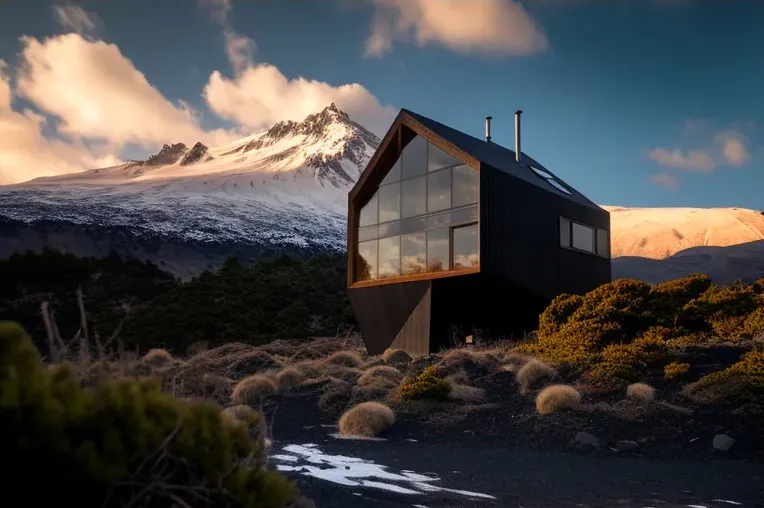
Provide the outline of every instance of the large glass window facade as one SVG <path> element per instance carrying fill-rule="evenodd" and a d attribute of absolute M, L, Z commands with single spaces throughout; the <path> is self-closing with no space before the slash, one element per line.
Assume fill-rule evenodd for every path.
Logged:
<path fill-rule="evenodd" d="M 475 268 L 479 266 L 479 236 L 478 217 L 479 175 L 477 171 L 424 139 L 418 136 L 407 144 L 397 162 L 383 180 L 376 192 L 361 210 L 357 238 L 356 281 L 380 279 L 396 276 Z"/>

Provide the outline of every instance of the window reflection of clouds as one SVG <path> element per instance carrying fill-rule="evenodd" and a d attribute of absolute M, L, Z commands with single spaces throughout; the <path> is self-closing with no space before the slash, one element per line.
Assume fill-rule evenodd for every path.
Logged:
<path fill-rule="evenodd" d="M 379 266 L 378 277 L 381 278 L 400 275 L 400 261 L 401 257 L 400 248 L 400 236 L 395 237 L 379 239 Z"/>
<path fill-rule="evenodd" d="M 477 224 L 453 229 L 453 243 L 454 269 L 462 269 L 475 267 L 479 265 L 479 229 Z"/>
<path fill-rule="evenodd" d="M 402 271 L 403 274 L 421 273 L 426 271 L 426 233 L 415 233 L 402 236 L 401 241 Z"/>

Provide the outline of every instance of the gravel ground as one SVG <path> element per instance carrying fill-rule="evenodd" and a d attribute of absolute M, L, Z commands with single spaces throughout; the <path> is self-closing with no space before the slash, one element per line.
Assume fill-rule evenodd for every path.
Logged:
<path fill-rule="evenodd" d="M 382 440 L 339 439 L 331 435 L 337 430 L 332 419 L 322 417 L 309 397 L 279 401 L 274 420 L 274 440 L 271 463 L 298 481 L 305 495 L 314 500 L 318 508 L 383 507 L 424 507 L 428 508 L 491 507 L 525 508 L 548 507 L 656 508 L 693 507 L 717 508 L 764 506 L 764 463 L 751 458 L 732 455 L 697 458 L 692 454 L 685 456 L 621 456 L 608 452 L 582 452 L 555 445 L 562 438 L 552 438 L 542 448 L 528 442 L 525 447 L 521 431 L 511 440 L 498 440 L 467 431 L 460 425 L 445 433 L 433 433 L 429 426 L 403 417 Z M 512 433 L 513 422 L 504 423 L 506 434 Z M 561 430 L 549 427 L 549 433 Z"/>
<path fill-rule="evenodd" d="M 380 441 L 338 439 L 330 435 L 335 429 L 319 426 L 281 437 L 274 445 L 271 462 L 288 475 L 297 479 L 305 495 L 314 500 L 318 508 L 379 507 L 561 507 L 601 507 L 606 508 L 703 506 L 707 508 L 764 506 L 764 470 L 760 463 L 731 459 L 699 461 L 677 460 L 654 460 L 635 457 L 601 457 L 562 452 L 517 451 L 483 446 L 480 442 L 452 444 L 395 436 Z"/>

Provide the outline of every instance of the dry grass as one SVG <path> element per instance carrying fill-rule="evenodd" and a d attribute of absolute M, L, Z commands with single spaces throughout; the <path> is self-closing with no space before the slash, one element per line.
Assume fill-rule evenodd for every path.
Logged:
<path fill-rule="evenodd" d="M 221 411 L 221 416 L 225 422 L 231 424 L 245 421 L 255 415 L 257 413 L 251 407 L 245 404 L 240 404 L 235 406 L 227 407 Z"/>
<path fill-rule="evenodd" d="M 325 358 L 324 362 L 328 364 L 354 368 L 358 368 L 364 366 L 364 361 L 360 354 L 354 351 L 338 351 Z"/>
<path fill-rule="evenodd" d="M 411 362 L 412 358 L 405 350 L 392 348 L 384 351 L 382 358 L 384 362 L 396 365 L 401 364 L 407 364 Z"/>
<path fill-rule="evenodd" d="M 356 383 L 363 373 L 363 371 L 357 368 L 348 367 L 343 365 L 328 364 L 326 368 L 325 374 L 330 377 L 340 379 L 351 384 L 351 385 Z"/>
<path fill-rule="evenodd" d="M 245 404 L 259 406 L 264 398 L 277 392 L 278 389 L 274 381 L 265 375 L 255 374 L 240 381 L 234 388 L 231 399 L 235 404 Z"/>
<path fill-rule="evenodd" d="M 451 382 L 451 389 L 448 395 L 449 399 L 473 403 L 481 402 L 485 397 L 485 390 L 483 389 L 466 385 Z"/>
<path fill-rule="evenodd" d="M 332 378 L 323 386 L 322 393 L 318 401 L 319 410 L 323 413 L 333 416 L 341 414 L 350 402 L 352 395 L 352 385 L 341 380 Z"/>
<path fill-rule="evenodd" d="M 577 389 L 568 385 L 552 385 L 545 388 L 539 392 L 536 398 L 536 406 L 538 413 L 544 415 L 553 413 L 561 409 L 576 409 L 580 404 L 581 396 Z"/>
<path fill-rule="evenodd" d="M 516 379 L 519 386 L 519 390 L 521 394 L 527 393 L 529 389 L 539 386 L 542 382 L 554 379 L 557 374 L 555 370 L 547 364 L 535 359 L 531 359 L 524 364 L 517 372 Z"/>
<path fill-rule="evenodd" d="M 351 408 L 343 414 L 339 420 L 339 432 L 344 435 L 374 437 L 389 429 L 395 422 L 395 413 L 387 406 L 377 402 L 364 402 Z"/>
<path fill-rule="evenodd" d="M 375 383 L 377 379 L 383 379 L 390 382 L 396 387 L 403 377 L 403 373 L 395 367 L 383 365 L 367 368 L 357 380 L 357 385 L 362 386 Z"/>
<path fill-rule="evenodd" d="M 519 371 L 527 362 L 534 358 L 528 356 L 513 352 L 510 351 L 504 354 L 502 358 L 502 369 L 511 372 L 515 373 Z"/>
<path fill-rule="evenodd" d="M 303 360 L 291 366 L 301 371 L 307 378 L 312 379 L 316 379 L 322 376 L 323 372 L 321 364 L 317 361 L 313 360 Z"/>
<path fill-rule="evenodd" d="M 307 376 L 300 370 L 294 367 L 286 367 L 279 371 L 275 376 L 275 381 L 280 391 L 284 392 L 289 391 L 300 386 L 305 381 Z"/>
<path fill-rule="evenodd" d="M 141 362 L 152 367 L 160 368 L 172 365 L 175 361 L 175 359 L 167 350 L 159 348 L 149 350 L 142 358 Z"/>
<path fill-rule="evenodd" d="M 628 398 L 645 402 L 651 402 L 654 400 L 656 391 L 653 387 L 643 383 L 635 383 L 628 385 L 626 390 L 626 394 Z"/>

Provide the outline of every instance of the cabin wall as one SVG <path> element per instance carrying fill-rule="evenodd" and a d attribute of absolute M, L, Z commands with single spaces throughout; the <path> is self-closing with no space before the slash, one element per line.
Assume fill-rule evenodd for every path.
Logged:
<path fill-rule="evenodd" d="M 522 285 L 541 297 L 551 299 L 557 294 L 558 249 L 558 213 L 554 195 L 522 180 L 513 177 L 489 166 L 482 165 L 480 175 L 481 272 L 499 276 Z"/>
<path fill-rule="evenodd" d="M 610 260 L 560 247 L 559 217 L 563 216 L 592 226 L 610 230 L 609 214 L 605 211 L 601 213 L 488 166 L 482 165 L 480 175 L 481 267 L 481 273 L 497 275 L 527 288 L 540 297 L 550 300 L 562 293 L 584 293 L 610 280 Z"/>

